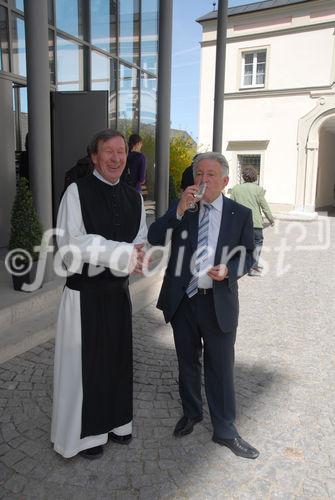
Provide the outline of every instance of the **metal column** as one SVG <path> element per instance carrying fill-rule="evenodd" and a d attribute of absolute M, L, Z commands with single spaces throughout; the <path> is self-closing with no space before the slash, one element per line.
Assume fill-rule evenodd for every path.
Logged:
<path fill-rule="evenodd" d="M 156 216 L 159 217 L 165 212 L 168 207 L 169 185 L 169 167 L 170 155 L 169 151 L 170 133 L 170 112 L 171 90 L 171 70 L 172 48 L 172 22 L 173 0 L 160 0 L 159 5 L 159 45 L 158 68 L 157 116 L 156 141 L 156 168 L 155 175 L 156 197 Z"/>
<path fill-rule="evenodd" d="M 228 0 L 218 0 L 217 32 L 216 55 L 215 86 L 214 107 L 213 132 L 213 151 L 222 153 L 223 120 L 224 102 L 225 71 L 226 55 L 226 42 L 227 22 Z"/>
<path fill-rule="evenodd" d="M 28 116 L 29 134 L 29 172 L 36 208 L 44 230 L 52 228 L 52 203 L 51 158 L 50 111 L 50 83 L 48 41 L 48 14 L 47 7 L 48 3 L 44 0 L 24 0 L 25 14 L 26 47 L 27 65 Z M 51 269 L 48 265 L 47 279 L 51 277 Z"/>

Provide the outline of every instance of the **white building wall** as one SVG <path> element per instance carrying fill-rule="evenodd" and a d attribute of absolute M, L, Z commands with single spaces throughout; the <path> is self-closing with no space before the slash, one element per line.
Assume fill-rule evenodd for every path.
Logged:
<path fill-rule="evenodd" d="M 299 119 L 314 107 L 315 103 L 307 95 L 303 96 L 294 96 L 270 97 L 229 100 L 225 101 L 224 136 L 224 151 L 229 147 L 229 142 L 240 141 L 250 143 L 254 141 L 268 141 L 267 147 L 263 150 L 261 182 L 267 193 L 267 199 L 272 203 L 294 205 L 295 199 L 297 152 L 297 124 Z M 237 154 L 247 154 L 241 143 L 241 150 L 230 151 L 224 152 L 231 166 L 231 182 L 229 187 L 237 182 Z M 250 154 L 262 153 L 262 150 L 249 150 Z"/>
<path fill-rule="evenodd" d="M 273 204 L 285 205 L 289 208 L 295 205 L 297 173 L 298 169 L 297 146 L 297 136 L 299 120 L 316 107 L 316 100 L 311 97 L 310 90 L 330 88 L 335 79 L 335 44 L 334 27 L 321 24 L 335 20 L 335 10 L 333 2 L 322 0 L 285 9 L 274 9 L 263 13 L 259 12 L 229 18 L 228 36 L 226 54 L 225 93 L 223 135 L 223 151 L 230 164 L 230 188 L 237 180 L 237 154 L 262 154 L 260 182 L 266 190 L 268 201 Z M 201 65 L 200 107 L 199 120 L 199 150 L 211 150 L 213 130 L 213 105 L 214 101 L 216 20 L 204 23 Z M 267 70 L 265 88 L 241 90 L 241 55 L 244 50 L 258 49 L 262 47 L 267 49 Z M 262 151 L 257 151 L 251 144 L 256 141 L 269 141 Z M 236 141 L 240 141 L 241 149 L 240 153 Z M 234 148 L 229 147 L 230 142 L 234 142 Z"/>
<path fill-rule="evenodd" d="M 256 39 L 232 42 L 227 43 L 225 92 L 230 93 L 238 91 L 241 87 L 241 53 L 245 50 L 257 49 L 260 47 L 267 48 L 267 75 L 265 88 L 271 90 L 322 86 L 329 85 L 331 81 L 332 63 L 334 56 L 334 28 L 329 28 L 316 31 L 307 31 L 296 33 L 284 33 L 275 37 L 261 37 Z"/>

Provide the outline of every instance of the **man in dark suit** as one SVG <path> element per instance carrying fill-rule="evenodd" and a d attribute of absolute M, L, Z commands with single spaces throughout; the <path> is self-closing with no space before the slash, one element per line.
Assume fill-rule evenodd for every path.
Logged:
<path fill-rule="evenodd" d="M 175 437 L 181 437 L 192 432 L 194 425 L 202 420 L 201 375 L 201 354 L 204 349 L 204 370 L 206 394 L 214 431 L 212 441 L 231 449 L 236 455 L 246 458 L 258 458 L 259 452 L 240 437 L 235 427 L 234 352 L 239 305 L 237 280 L 252 267 L 254 248 L 252 214 L 250 210 L 224 196 L 222 191 L 229 181 L 227 161 L 220 153 L 201 153 L 194 162 L 194 184 L 186 188 L 181 197 L 163 216 L 151 225 L 148 235 L 149 242 L 153 245 L 165 245 L 171 235 L 171 252 L 157 306 L 163 311 L 166 322 L 171 322 L 179 365 L 179 390 L 183 408 L 183 416 L 177 423 L 174 432 Z M 206 190 L 196 213 L 188 210 L 197 192 L 200 182 L 206 182 Z"/>

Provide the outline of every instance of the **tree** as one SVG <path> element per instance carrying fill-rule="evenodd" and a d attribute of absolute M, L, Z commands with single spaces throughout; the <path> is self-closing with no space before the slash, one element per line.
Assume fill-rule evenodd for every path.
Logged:
<path fill-rule="evenodd" d="M 181 134 L 175 136 L 171 138 L 170 145 L 170 176 L 174 189 L 174 191 L 178 196 L 180 192 L 180 184 L 183 171 L 191 164 L 193 158 L 196 153 L 196 146 L 193 140 L 188 136 Z M 172 185 L 170 190 L 173 191 Z"/>

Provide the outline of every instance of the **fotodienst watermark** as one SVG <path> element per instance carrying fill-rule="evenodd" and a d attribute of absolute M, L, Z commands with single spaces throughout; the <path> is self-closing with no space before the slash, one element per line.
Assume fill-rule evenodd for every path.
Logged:
<path fill-rule="evenodd" d="M 53 228 L 44 232 L 40 245 L 33 248 L 38 256 L 36 263 L 36 273 L 32 282 L 22 284 L 22 290 L 28 292 L 36 291 L 42 285 L 45 274 L 48 256 L 52 255 L 53 269 L 56 276 L 64 278 L 70 275 L 82 272 L 84 264 L 88 264 L 88 276 L 96 276 L 109 268 L 115 276 L 126 276 L 134 272 L 137 264 L 136 251 L 132 244 L 107 240 L 100 236 L 91 236 L 85 235 L 57 246 L 53 243 L 57 238 L 58 242 L 65 240 L 65 231 L 60 228 Z M 308 231 L 309 222 L 292 221 L 288 223 L 283 221 L 277 220 L 274 228 L 276 245 L 262 245 L 259 264 L 262 269 L 262 276 L 271 272 L 273 276 L 280 277 L 288 273 L 293 268 L 289 258 L 294 253 L 304 251 L 324 251 L 330 248 L 331 240 L 331 229 L 329 217 L 321 217 L 312 223 L 314 229 L 312 239 Z M 203 248 L 197 248 L 194 252 L 190 261 L 185 262 L 186 249 L 189 244 L 189 236 L 186 230 L 180 233 L 181 243 L 178 252 L 175 268 L 168 271 L 176 277 L 181 276 L 185 265 L 189 266 L 190 272 L 200 277 L 207 272 L 215 260 L 215 264 L 223 264 L 228 266 L 234 259 L 234 266 L 237 270 L 237 275 L 242 276 L 252 261 L 250 253 L 242 244 L 233 248 L 224 244 L 218 256 L 216 248 L 208 247 L 204 259 L 200 258 Z M 170 242 L 173 230 L 168 230 L 164 246 L 152 246 L 146 245 L 141 263 L 141 273 L 145 277 L 149 277 L 159 273 L 164 274 L 170 253 Z M 5 259 L 5 266 L 8 272 L 14 276 L 24 276 L 33 269 L 33 256 L 25 250 L 18 248 L 8 252 Z M 254 251 L 253 258 L 257 258 L 258 247 Z M 207 266 L 206 262 L 212 262 Z"/>

